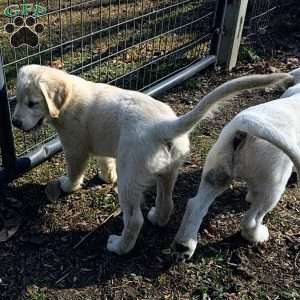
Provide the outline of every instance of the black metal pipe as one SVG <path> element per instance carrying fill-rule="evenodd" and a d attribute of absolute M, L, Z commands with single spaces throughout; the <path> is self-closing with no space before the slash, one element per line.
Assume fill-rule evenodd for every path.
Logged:
<path fill-rule="evenodd" d="M 164 92 L 172 88 L 195 75 L 197 73 L 212 65 L 216 62 L 216 58 L 213 54 L 203 58 L 198 62 L 185 69 L 178 73 L 150 88 L 142 92 L 150 96 L 155 96 Z"/>
<path fill-rule="evenodd" d="M 12 129 L 9 102 L 5 83 L 3 66 L 2 61 L 0 56 L 0 144 L 2 160 L 2 166 L 6 169 L 8 173 L 13 173 L 15 168 L 16 162 L 16 154 L 14 145 L 14 141 Z"/>
<path fill-rule="evenodd" d="M 4 168 L 0 169 L 0 184 L 4 184 L 8 183 L 17 178 L 26 172 L 40 164 L 48 159 L 63 149 L 59 138 L 55 138 L 49 142 L 33 151 L 21 157 L 16 160 L 14 172 L 9 172 Z"/>
<path fill-rule="evenodd" d="M 26 172 L 45 161 L 55 154 L 62 150 L 62 146 L 59 138 L 56 138 L 51 141 L 40 147 L 36 150 L 24 156 L 19 158 L 16 162 L 16 169 L 14 173 L 10 174 L 4 169 L 0 170 L 0 183 L 8 183 L 22 174 Z M 198 72 L 203 70 L 209 66 L 215 63 L 216 58 L 213 54 L 202 59 L 198 62 L 172 76 L 156 85 L 144 91 L 144 93 L 151 96 L 155 96 L 164 92 L 190 78 Z"/>

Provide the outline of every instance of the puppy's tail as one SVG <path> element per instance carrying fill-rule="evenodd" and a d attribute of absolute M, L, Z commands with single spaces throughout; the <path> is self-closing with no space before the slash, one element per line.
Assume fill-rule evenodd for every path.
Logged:
<path fill-rule="evenodd" d="M 300 149 L 297 144 L 298 143 L 293 142 L 293 137 L 289 135 L 282 132 L 272 124 L 264 120 L 255 120 L 252 116 L 251 118 L 244 116 L 239 116 L 232 121 L 233 126 L 232 130 L 236 132 L 244 132 L 248 134 L 264 140 L 272 144 L 284 152 L 292 161 L 297 170 L 298 174 L 300 174 Z"/>
<path fill-rule="evenodd" d="M 159 124 L 157 130 L 165 140 L 169 140 L 186 133 L 192 129 L 197 123 L 215 109 L 217 105 L 223 103 L 231 97 L 243 91 L 256 89 L 270 86 L 283 85 L 290 85 L 294 83 L 294 77 L 286 73 L 272 73 L 274 74 L 260 75 L 250 75 L 231 80 L 218 87 L 200 100 L 193 110 L 174 120 L 169 120 Z"/>

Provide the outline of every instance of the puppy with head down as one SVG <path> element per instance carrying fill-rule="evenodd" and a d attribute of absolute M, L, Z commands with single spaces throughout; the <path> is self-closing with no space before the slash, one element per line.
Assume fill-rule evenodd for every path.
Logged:
<path fill-rule="evenodd" d="M 300 175 L 300 123 L 298 114 L 300 110 L 300 68 L 289 73 L 295 78 L 295 85 L 291 87 L 277 100 L 251 107 L 238 114 L 235 118 L 224 127 L 217 141 L 209 152 L 203 169 L 201 182 L 196 196 L 188 201 L 183 219 L 175 238 L 174 247 L 174 253 L 178 260 L 183 260 L 191 258 L 196 248 L 198 231 L 203 219 L 214 200 L 228 188 L 234 178 L 244 179 L 248 186 L 247 201 L 251 203 L 249 210 L 245 213 L 241 223 L 241 233 L 244 238 L 252 242 L 266 242 L 269 237 L 268 227 L 262 223 L 265 215 L 273 209 L 281 198 L 294 165 Z"/>
<path fill-rule="evenodd" d="M 192 111 L 178 118 L 171 108 L 167 105 L 139 92 L 122 89 L 104 84 L 97 84 L 49 67 L 34 65 L 29 65 L 20 69 L 17 80 L 17 103 L 13 118 L 15 126 L 26 131 L 30 131 L 40 126 L 46 120 L 56 129 L 62 143 L 65 155 L 67 168 L 67 175 L 59 179 L 61 189 L 65 192 L 71 192 L 80 188 L 83 180 L 84 173 L 89 157 L 93 155 L 101 158 L 102 171 L 110 181 L 115 181 L 118 174 L 118 190 L 120 205 L 123 213 L 124 227 L 121 235 L 110 235 L 107 246 L 108 250 L 120 254 L 128 253 L 134 246 L 144 220 L 141 208 L 145 189 L 155 183 L 157 187 L 157 195 L 155 205 L 148 213 L 148 219 L 154 224 L 162 226 L 168 222 L 173 209 L 172 193 L 178 170 L 189 151 L 189 142 L 188 133 L 213 107 L 217 103 L 243 90 L 268 86 L 283 82 L 290 82 L 294 79 L 289 74 L 255 75 L 243 77 L 229 82 L 221 86 L 202 99 Z"/>

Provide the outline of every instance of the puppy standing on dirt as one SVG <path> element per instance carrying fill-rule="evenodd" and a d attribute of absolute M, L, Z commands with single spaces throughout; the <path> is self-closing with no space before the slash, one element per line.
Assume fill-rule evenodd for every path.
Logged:
<path fill-rule="evenodd" d="M 128 253 L 134 246 L 143 223 L 143 218 L 141 207 L 144 190 L 152 184 L 156 182 L 157 190 L 156 206 L 149 211 L 148 218 L 152 223 L 162 226 L 168 222 L 173 208 L 172 193 L 178 170 L 189 151 L 189 143 L 188 132 L 212 109 L 213 105 L 227 97 L 247 89 L 258 88 L 276 84 L 281 82 L 290 83 L 293 79 L 289 74 L 254 75 L 236 79 L 221 86 L 207 96 L 190 112 L 178 118 L 169 106 L 141 93 L 118 88 L 104 84 L 96 84 L 58 70 L 43 66 L 31 65 L 21 68 L 17 80 L 17 103 L 13 118 L 13 123 L 22 130 L 29 131 L 38 127 L 47 119 L 57 131 L 63 145 L 67 167 L 67 176 L 59 178 L 61 189 L 66 192 L 71 192 L 81 188 L 85 168 L 90 155 L 101 157 L 104 174 L 115 174 L 114 157 L 117 162 L 118 185 L 119 201 L 123 213 L 124 227 L 121 236 L 110 235 L 107 246 L 108 250 L 120 254 Z"/>
<path fill-rule="evenodd" d="M 175 254 L 179 260 L 189 259 L 194 253 L 197 243 L 197 234 L 203 219 L 214 200 L 228 188 L 233 178 L 241 178 L 246 181 L 248 188 L 246 200 L 251 203 L 250 209 L 246 212 L 241 224 L 241 233 L 244 238 L 253 242 L 263 242 L 269 239 L 268 228 L 262 224 L 264 216 L 275 207 L 284 191 L 294 165 L 300 175 L 300 122 L 299 118 L 300 106 L 300 68 L 289 73 L 294 76 L 296 85 L 290 88 L 282 95 L 282 99 L 276 100 L 249 108 L 240 113 L 228 124 L 223 129 L 217 141 L 209 152 L 203 169 L 202 178 L 197 195 L 188 201 L 185 213 L 180 227 L 176 235 L 174 245 Z"/>

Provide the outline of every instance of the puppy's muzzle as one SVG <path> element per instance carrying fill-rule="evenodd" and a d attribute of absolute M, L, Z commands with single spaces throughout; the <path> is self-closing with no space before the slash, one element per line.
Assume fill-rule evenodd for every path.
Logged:
<path fill-rule="evenodd" d="M 22 121 L 17 119 L 13 119 L 12 122 L 13 126 L 19 129 L 22 129 L 23 127 L 23 122 Z"/>

